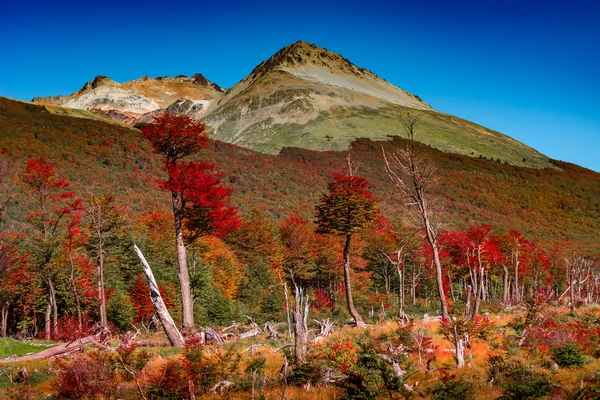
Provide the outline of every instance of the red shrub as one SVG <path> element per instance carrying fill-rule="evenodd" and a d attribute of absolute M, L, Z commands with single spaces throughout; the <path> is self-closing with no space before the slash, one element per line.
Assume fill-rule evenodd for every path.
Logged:
<path fill-rule="evenodd" d="M 60 317 L 58 323 L 58 337 L 53 339 L 64 341 L 70 341 L 93 334 L 93 326 L 94 322 L 88 316 L 84 315 L 82 318 L 82 325 L 80 329 L 77 317 L 75 316 L 65 315 Z"/>
<path fill-rule="evenodd" d="M 330 309 L 334 306 L 333 302 L 329 297 L 326 290 L 321 289 L 317 289 L 314 295 L 315 297 L 312 303 L 312 308 L 316 311 L 320 311 L 326 308 Z"/>
<path fill-rule="evenodd" d="M 100 352 L 82 352 L 74 355 L 70 360 L 60 359 L 56 361 L 57 366 L 55 388 L 57 391 L 57 397 L 63 399 L 81 399 L 108 398 L 116 389 L 115 378 L 112 373 L 108 354 Z"/>

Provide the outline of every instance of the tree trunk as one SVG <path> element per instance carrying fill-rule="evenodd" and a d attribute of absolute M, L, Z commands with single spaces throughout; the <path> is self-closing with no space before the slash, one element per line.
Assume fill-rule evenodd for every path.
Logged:
<path fill-rule="evenodd" d="M 354 320 L 357 327 L 367 327 L 362 318 L 356 310 L 353 301 L 351 285 L 350 268 L 350 260 L 349 255 L 351 240 L 351 235 L 347 234 L 344 248 L 343 252 L 344 272 L 344 280 L 346 296 L 347 303 L 348 309 L 350 313 Z"/>
<path fill-rule="evenodd" d="M 53 284 L 50 275 L 48 275 L 49 297 L 52 315 L 52 323 L 53 327 L 51 329 L 55 339 L 58 339 L 58 310 L 56 296 L 56 292 Z M 47 318 L 48 320 L 48 315 Z M 48 326 L 47 329 L 48 331 Z"/>
<path fill-rule="evenodd" d="M 293 314 L 294 326 L 294 338 L 295 358 L 296 364 L 301 364 L 305 363 L 307 354 L 308 330 L 307 326 L 308 310 L 308 296 L 305 296 L 303 289 L 294 283 L 295 289 L 295 309 Z"/>
<path fill-rule="evenodd" d="M 288 337 L 292 336 L 291 312 L 288 293 L 287 284 L 288 283 L 282 279 L 281 273 L 279 274 L 280 282 L 282 285 L 284 291 L 286 318 L 288 330 Z"/>
<path fill-rule="evenodd" d="M 150 289 L 150 297 L 157 316 L 163 328 L 168 339 L 172 346 L 184 346 L 184 341 L 183 337 L 177 328 L 162 298 L 153 274 L 149 265 L 140 249 L 134 244 L 134 249 L 141 261 Z"/>
<path fill-rule="evenodd" d="M 464 314 L 465 320 L 470 315 L 471 303 L 472 289 L 470 285 L 469 284 L 467 291 L 467 298 L 465 308 L 465 316 Z"/>
<path fill-rule="evenodd" d="M 573 269 L 569 262 L 568 271 L 568 272 L 570 287 L 570 300 L 571 298 L 570 305 L 570 309 L 571 315 L 575 315 L 575 293 L 574 291 L 575 281 L 573 278 Z"/>
<path fill-rule="evenodd" d="M 51 298 L 49 295 L 49 301 L 46 309 L 45 316 L 45 325 L 44 336 L 45 340 L 51 340 L 51 317 L 52 309 Z"/>
<path fill-rule="evenodd" d="M 519 250 L 517 245 L 517 248 L 515 256 L 515 267 L 514 288 L 514 299 L 515 303 L 519 303 L 520 301 L 519 279 L 518 274 L 519 276 Z"/>
<path fill-rule="evenodd" d="M 71 289 L 73 293 L 75 302 L 78 320 L 78 328 L 80 332 L 83 328 L 83 324 L 81 306 L 79 296 L 75 282 L 74 269 L 74 263 L 71 251 L 69 250 L 68 254 L 69 258 L 70 266 L 70 279 Z"/>
<path fill-rule="evenodd" d="M 108 323 L 107 318 L 106 299 L 105 294 L 104 273 L 103 240 L 99 236 L 98 245 L 98 284 L 100 307 L 100 322 L 102 327 L 106 327 Z"/>
<path fill-rule="evenodd" d="M 485 271 L 481 264 L 480 256 L 479 259 L 479 263 L 478 267 L 479 271 L 477 272 L 476 279 L 479 279 L 478 290 L 475 294 L 475 299 L 474 308 L 472 316 L 473 320 L 478 314 L 479 316 L 481 302 L 483 298 L 484 290 L 484 273 Z"/>
<path fill-rule="evenodd" d="M 7 328 L 8 324 L 7 323 L 8 321 L 9 303 L 7 302 L 2 305 L 1 313 L 0 330 L 0 336 L 2 337 L 6 337 L 7 335 Z"/>
<path fill-rule="evenodd" d="M 177 193 L 172 193 L 172 200 L 174 216 L 174 222 L 176 237 L 177 258 L 179 270 L 178 275 L 182 301 L 182 325 L 184 331 L 193 331 L 195 327 L 193 315 L 193 301 L 190 280 L 187 266 L 186 251 L 183 235 L 183 229 L 181 217 L 181 209 L 182 205 Z"/>
<path fill-rule="evenodd" d="M 414 264 L 413 267 L 411 275 L 411 302 L 414 307 L 416 304 L 416 273 L 414 269 Z"/>
<path fill-rule="evenodd" d="M 441 314 L 443 318 L 448 319 L 449 317 L 447 301 L 445 295 L 443 284 L 442 266 L 440 261 L 438 248 L 435 240 L 431 239 L 429 233 L 428 235 L 429 243 L 432 248 L 434 259 L 435 266 L 436 270 L 436 276 L 438 295 L 440 299 Z"/>
<path fill-rule="evenodd" d="M 454 326 L 454 334 L 456 354 L 455 358 L 456 362 L 456 368 L 459 369 L 464 368 L 465 364 L 464 358 L 465 340 L 464 335 L 459 335 L 457 331 L 456 326 Z"/>
<path fill-rule="evenodd" d="M 404 297 L 404 272 L 402 268 L 400 267 L 400 263 L 399 261 L 396 265 L 398 275 L 399 279 L 399 305 L 398 316 L 403 318 L 404 314 L 403 310 L 405 298 Z"/>

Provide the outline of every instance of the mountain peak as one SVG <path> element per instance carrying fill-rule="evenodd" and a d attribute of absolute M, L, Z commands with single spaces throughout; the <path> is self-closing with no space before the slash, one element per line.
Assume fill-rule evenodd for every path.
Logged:
<path fill-rule="evenodd" d="M 376 75 L 365 69 L 358 67 L 345 58 L 341 55 L 333 52 L 309 42 L 298 41 L 281 49 L 268 59 L 257 66 L 250 75 L 250 79 L 255 79 L 268 73 L 274 70 L 297 68 L 308 66 L 324 67 L 329 69 L 333 72 L 347 73 L 358 76 L 366 74 L 379 78 Z"/>
<path fill-rule="evenodd" d="M 116 86 L 114 87 L 120 86 L 120 84 L 112 80 L 108 77 L 107 76 L 97 75 L 93 80 L 86 83 L 77 93 L 82 93 L 86 91 L 95 89 L 101 86 Z"/>

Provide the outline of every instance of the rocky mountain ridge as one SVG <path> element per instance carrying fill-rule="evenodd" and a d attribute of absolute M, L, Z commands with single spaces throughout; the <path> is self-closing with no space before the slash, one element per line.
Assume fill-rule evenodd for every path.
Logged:
<path fill-rule="evenodd" d="M 201 75 L 154 78 L 145 77 L 124 83 L 118 83 L 100 75 L 72 95 L 33 99 L 34 102 L 57 105 L 90 112 L 127 124 L 152 121 L 152 117 L 164 111 L 188 115 L 205 123 L 210 134 L 213 138 L 268 154 L 278 154 L 286 146 L 322 151 L 347 150 L 356 139 L 385 140 L 406 135 L 398 115 L 407 112 L 417 112 L 423 115 L 417 140 L 446 152 L 486 158 L 528 167 L 553 167 L 547 157 L 526 145 L 500 133 L 436 110 L 418 97 L 388 82 L 374 73 L 357 66 L 339 54 L 306 42 L 297 42 L 283 48 L 255 67 L 248 76 L 226 91 Z"/>
<path fill-rule="evenodd" d="M 151 121 L 151 117 L 163 111 L 185 113 L 195 118 L 200 118 L 211 100 L 220 95 L 224 90 L 200 74 L 196 74 L 191 77 L 183 76 L 150 78 L 146 76 L 138 79 L 122 83 L 116 82 L 105 76 L 98 76 L 88 82 L 78 91 L 68 96 L 55 96 L 34 98 L 32 102 L 66 107 L 76 109 L 89 111 L 123 123 L 132 124 Z"/>

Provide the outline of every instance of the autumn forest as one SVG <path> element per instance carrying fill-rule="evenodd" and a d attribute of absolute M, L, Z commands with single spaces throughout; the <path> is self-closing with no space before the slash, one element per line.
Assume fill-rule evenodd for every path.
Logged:
<path fill-rule="evenodd" d="M 409 139 L 393 138 L 384 142 L 357 140 L 348 152 L 319 152 L 286 147 L 278 156 L 261 154 L 209 139 L 205 126 L 185 116 L 162 114 L 151 123 L 129 127 L 49 113 L 44 107 L 0 98 L 0 398 L 142 398 L 147 399 L 214 398 L 567 398 L 588 399 L 600 397 L 600 175 L 575 165 L 553 160 L 554 168 L 538 169 L 511 166 L 502 161 L 444 153 L 418 142 L 420 119 L 417 111 L 397 115 Z"/>

